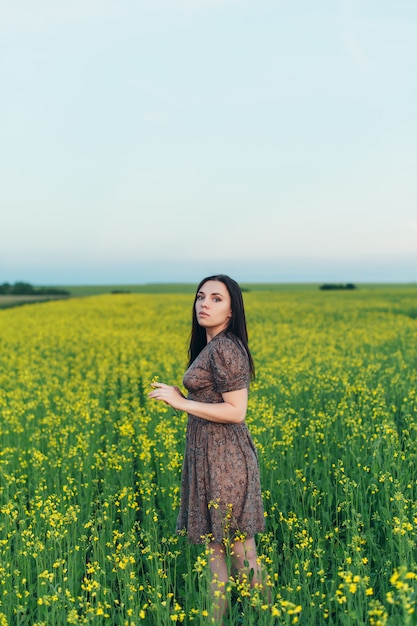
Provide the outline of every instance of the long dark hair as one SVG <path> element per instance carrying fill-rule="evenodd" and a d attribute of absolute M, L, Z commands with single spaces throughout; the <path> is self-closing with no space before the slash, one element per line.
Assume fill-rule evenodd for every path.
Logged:
<path fill-rule="evenodd" d="M 189 361 L 189 366 L 207 344 L 206 330 L 199 325 L 196 314 L 195 306 L 197 295 L 204 284 L 209 281 L 218 281 L 223 283 L 226 287 L 230 295 L 232 315 L 228 325 L 226 331 L 237 337 L 243 345 L 248 356 L 251 376 L 255 377 L 255 369 L 253 359 L 248 346 L 248 337 L 243 299 L 241 290 L 237 282 L 226 275 L 220 274 L 207 277 L 202 280 L 197 287 L 192 312 L 192 325 L 189 350 L 188 349 Z"/>

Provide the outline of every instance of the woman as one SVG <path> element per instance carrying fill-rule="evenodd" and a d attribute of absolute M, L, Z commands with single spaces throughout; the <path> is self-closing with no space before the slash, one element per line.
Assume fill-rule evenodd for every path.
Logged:
<path fill-rule="evenodd" d="M 254 374 L 254 365 L 249 349 L 243 300 L 239 285 L 227 275 L 216 275 L 203 279 L 197 289 L 193 309 L 191 338 L 189 352 L 189 366 L 184 376 L 183 382 L 189 397 L 184 397 L 177 387 L 154 381 L 150 396 L 188 414 L 186 446 L 182 475 L 181 503 L 177 526 L 177 531 L 186 530 L 191 543 L 208 543 L 213 581 L 213 596 L 222 598 L 217 602 L 216 617 L 220 620 L 226 609 L 227 603 L 224 593 L 216 593 L 219 587 L 222 592 L 229 577 L 225 549 L 232 542 L 231 558 L 233 566 L 241 573 L 247 572 L 252 586 L 263 584 L 261 567 L 258 563 L 254 534 L 264 531 L 264 519 L 257 454 L 245 422 L 250 379 Z"/>

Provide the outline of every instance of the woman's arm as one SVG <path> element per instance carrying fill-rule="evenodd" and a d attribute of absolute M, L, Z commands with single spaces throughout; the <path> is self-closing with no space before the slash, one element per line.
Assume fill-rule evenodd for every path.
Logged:
<path fill-rule="evenodd" d="M 195 401 L 184 398 L 177 388 L 158 382 L 152 383 L 154 390 L 149 393 L 149 397 L 162 401 L 171 406 L 175 409 L 186 412 L 206 420 L 221 423 L 240 423 L 244 421 L 246 415 L 248 396 L 248 392 L 247 388 L 223 393 L 222 395 L 224 402 L 218 403 L 208 403 Z"/>

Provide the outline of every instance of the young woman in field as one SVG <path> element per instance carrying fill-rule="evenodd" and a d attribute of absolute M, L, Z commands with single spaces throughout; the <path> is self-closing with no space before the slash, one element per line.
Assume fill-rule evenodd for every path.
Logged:
<path fill-rule="evenodd" d="M 189 351 L 189 366 L 182 381 L 188 392 L 187 398 L 175 387 L 156 381 L 149 396 L 188 414 L 185 457 L 182 471 L 181 502 L 177 525 L 177 531 L 186 530 L 191 543 L 208 543 L 212 576 L 212 590 L 215 601 L 214 617 L 221 621 L 227 606 L 225 585 L 229 578 L 226 547 L 231 545 L 230 554 L 233 567 L 241 574 L 246 573 L 252 586 L 266 584 L 258 561 L 254 535 L 264 530 L 264 519 L 257 454 L 245 421 L 250 380 L 254 373 L 253 361 L 249 350 L 245 314 L 241 291 L 237 283 L 225 274 L 204 278 L 198 286 L 193 307 L 191 337 Z"/>

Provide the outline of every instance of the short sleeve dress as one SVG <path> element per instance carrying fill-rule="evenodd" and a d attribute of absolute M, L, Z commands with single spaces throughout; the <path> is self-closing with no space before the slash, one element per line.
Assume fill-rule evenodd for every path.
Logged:
<path fill-rule="evenodd" d="M 220 543 L 238 532 L 248 538 L 264 530 L 264 518 L 257 453 L 246 423 L 220 423 L 206 420 L 189 414 L 186 437 L 186 447 L 182 471 L 181 490 L 181 502 L 177 525 L 177 532 L 186 531 L 190 542 L 198 544 L 208 540 Z M 223 403 L 222 393 L 247 388 L 250 381 L 249 361 L 245 348 L 233 334 L 223 331 L 214 337 L 200 353 L 186 372 L 183 381 L 190 400 L 212 403 Z"/>

